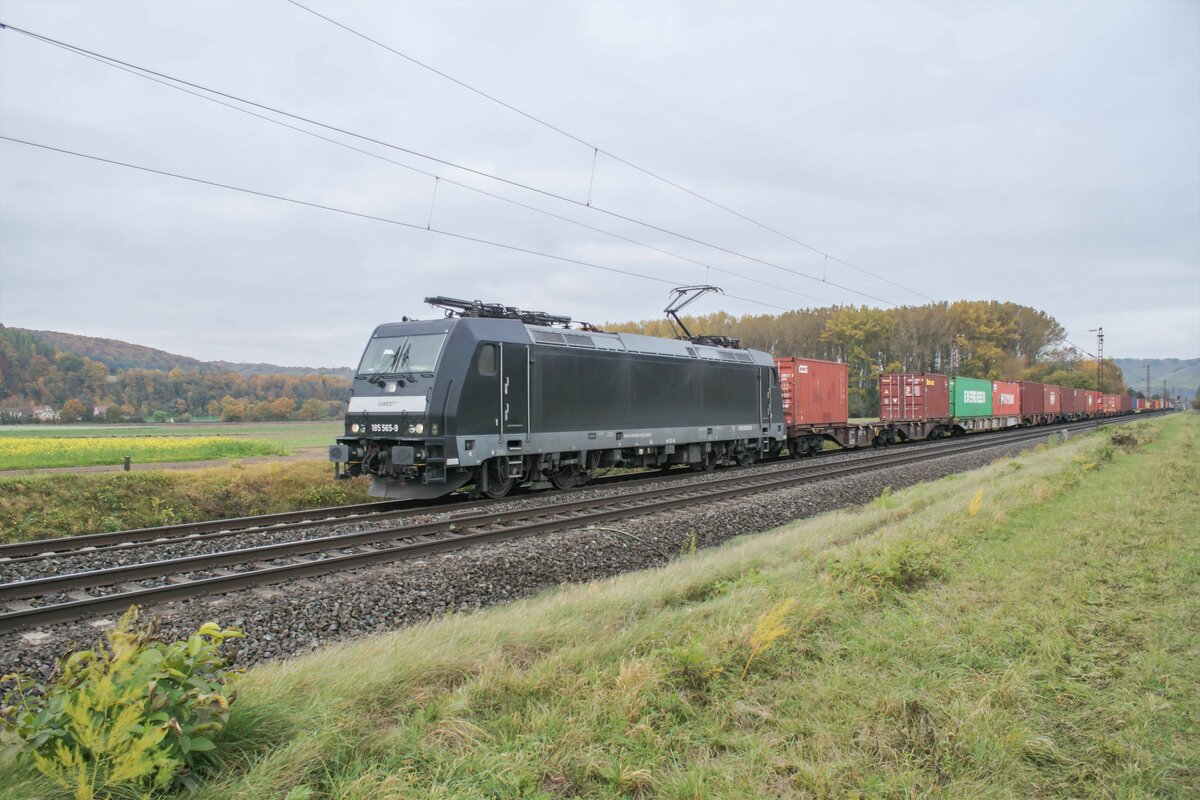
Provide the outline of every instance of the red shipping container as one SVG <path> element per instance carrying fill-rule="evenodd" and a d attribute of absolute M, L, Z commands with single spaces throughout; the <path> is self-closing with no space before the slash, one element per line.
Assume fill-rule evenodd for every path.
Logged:
<path fill-rule="evenodd" d="M 1115 413 L 1119 410 L 1118 403 L 1119 398 L 1115 395 L 1104 393 L 1102 396 L 1102 412 L 1106 414 L 1111 414 Z"/>
<path fill-rule="evenodd" d="M 1021 397 L 1020 384 L 1015 382 L 993 382 L 993 415 L 998 416 L 1014 416 L 1021 414 Z"/>
<path fill-rule="evenodd" d="M 1062 413 L 1061 397 L 1062 391 L 1060 387 L 1052 385 L 1045 385 L 1046 393 L 1046 413 L 1057 414 Z"/>
<path fill-rule="evenodd" d="M 1020 381 L 1022 414 L 1027 415 L 1054 414 L 1061 413 L 1061 391 L 1059 387 L 1035 382 Z"/>
<path fill-rule="evenodd" d="M 783 404 L 786 424 L 790 427 L 834 423 L 845 424 L 848 420 L 848 368 L 846 364 L 819 360 L 792 358 L 775 358 L 779 374 L 781 399 Z"/>
<path fill-rule="evenodd" d="M 1133 398 L 1127 394 L 1118 395 L 1119 399 L 1119 407 L 1122 412 L 1130 412 L 1133 410 L 1132 401 Z"/>
<path fill-rule="evenodd" d="M 1086 413 L 1087 409 L 1087 393 L 1085 390 L 1066 387 L 1061 387 L 1061 405 L 1063 414 L 1077 415 Z"/>
<path fill-rule="evenodd" d="M 944 375 L 929 373 L 899 373 L 883 375 L 880 379 L 880 419 L 886 421 L 933 420 L 950 418 L 949 378 Z"/>
<path fill-rule="evenodd" d="M 1092 415 L 1096 414 L 1099 404 L 1098 400 L 1099 396 L 1098 392 L 1087 390 L 1083 390 L 1085 403 L 1085 414 Z"/>

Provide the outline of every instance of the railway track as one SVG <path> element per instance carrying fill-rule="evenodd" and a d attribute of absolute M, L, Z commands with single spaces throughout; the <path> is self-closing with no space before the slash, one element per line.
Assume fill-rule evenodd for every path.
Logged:
<path fill-rule="evenodd" d="M 1081 430 L 1130 420 L 1092 422 L 938 443 L 936 448 L 906 448 L 846 461 L 828 462 L 820 459 L 795 462 L 791 468 L 766 472 L 739 471 L 697 483 L 672 482 L 649 485 L 615 496 L 583 498 L 522 508 L 474 509 L 438 520 L 147 562 L 0 584 L 0 634 L 73 621 L 124 609 L 130 605 L 186 599 L 406 559 L 567 528 L 584 528 L 613 520 L 748 495 L 996 447 L 1044 439 L 1058 431 Z"/>
<path fill-rule="evenodd" d="M 452 513 L 458 510 L 530 496 L 522 492 L 497 501 L 479 499 L 465 500 L 458 494 L 428 502 L 416 503 L 410 500 L 383 501 L 163 526 L 0 544 L 0 564 L 116 550 L 157 546 L 190 541 L 208 541 L 251 533 L 280 533 L 330 525 L 397 520 L 434 513 Z M 640 481 L 663 481 L 677 479 L 695 474 L 680 469 L 673 474 L 647 473 L 603 477 L 589 482 L 585 488 L 591 489 Z M 941 440 L 934 442 L 914 441 L 893 445 L 889 448 L 939 448 L 958 440 Z M 842 454 L 854 451 L 830 450 L 809 459 Z M 988 434 L 995 437 L 1010 436 L 1024 431 L 1009 431 Z M 560 490 L 537 492 L 542 497 L 560 495 Z M 792 462 L 789 456 L 761 463 Z M 1060 426 L 1041 430 L 1059 430 Z"/>

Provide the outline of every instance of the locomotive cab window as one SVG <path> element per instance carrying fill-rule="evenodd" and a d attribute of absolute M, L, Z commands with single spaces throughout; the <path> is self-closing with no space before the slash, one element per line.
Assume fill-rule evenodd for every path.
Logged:
<path fill-rule="evenodd" d="M 478 362 L 478 370 L 480 375 L 485 376 L 493 376 L 497 374 L 497 344 L 485 344 L 481 347 Z"/>
<path fill-rule="evenodd" d="M 358 368 L 358 375 L 379 375 L 401 373 L 432 373 L 435 367 L 446 337 L 444 333 L 404 336 L 378 337 L 371 340 Z"/>

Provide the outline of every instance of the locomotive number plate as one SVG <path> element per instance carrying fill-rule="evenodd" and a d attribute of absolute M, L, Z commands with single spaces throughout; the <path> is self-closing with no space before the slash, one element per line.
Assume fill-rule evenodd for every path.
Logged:
<path fill-rule="evenodd" d="M 397 424 L 370 424 L 370 431 L 376 433 L 391 433 L 393 432 L 398 433 L 401 427 Z"/>

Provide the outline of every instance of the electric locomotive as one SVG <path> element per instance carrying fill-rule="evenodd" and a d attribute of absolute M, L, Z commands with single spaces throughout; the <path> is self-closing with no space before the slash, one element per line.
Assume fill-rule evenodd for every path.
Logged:
<path fill-rule="evenodd" d="M 328 454 L 338 478 L 372 475 L 371 495 L 392 498 L 432 498 L 469 486 L 475 495 L 502 497 L 516 485 L 567 488 L 584 484 L 601 468 L 690 466 L 706 470 L 725 463 L 747 464 L 780 451 L 787 439 L 776 368 L 770 354 L 740 347 L 736 341 L 714 337 L 665 338 L 604 332 L 566 317 L 437 296 L 425 301 L 446 310 L 444 319 L 385 323 L 374 330 L 352 382 L 344 431 Z"/>

